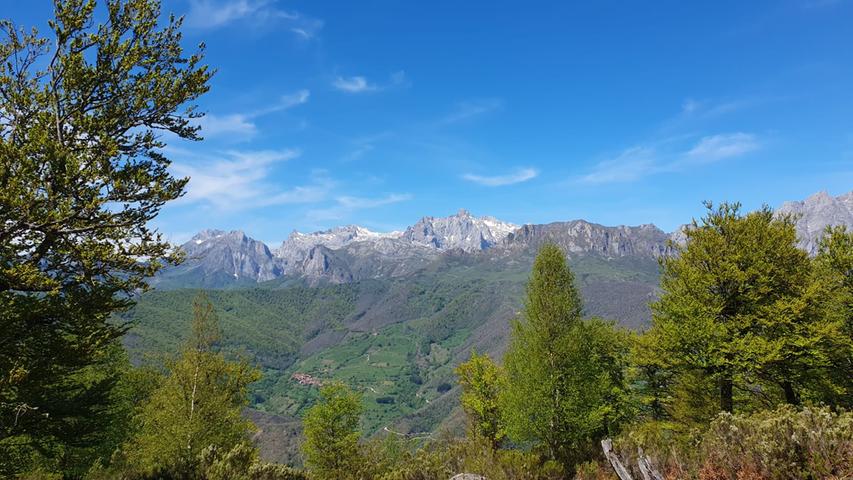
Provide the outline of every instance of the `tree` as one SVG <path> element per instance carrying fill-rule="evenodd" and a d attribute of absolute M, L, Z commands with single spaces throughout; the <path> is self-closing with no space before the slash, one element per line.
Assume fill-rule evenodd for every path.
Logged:
<path fill-rule="evenodd" d="M 461 404 L 468 417 L 470 431 L 475 436 L 485 439 L 494 448 L 499 447 L 505 436 L 506 432 L 501 415 L 499 400 L 499 396 L 505 387 L 505 377 L 503 371 L 486 355 L 479 355 L 473 350 L 470 359 L 458 365 L 455 371 L 463 391 L 461 397 Z"/>
<path fill-rule="evenodd" d="M 825 375 L 819 377 L 827 380 L 818 386 L 818 400 L 837 406 L 848 408 L 853 407 L 853 232 L 849 231 L 843 226 L 828 228 L 821 240 L 818 253 L 815 258 L 815 277 L 812 283 L 822 287 L 822 314 L 829 327 L 838 333 L 827 337 L 830 341 L 828 360 L 829 368 Z"/>
<path fill-rule="evenodd" d="M 582 304 L 564 255 L 556 245 L 549 244 L 542 247 L 535 261 L 527 289 L 525 304 L 521 319 L 514 322 L 511 340 L 504 362 L 507 375 L 507 387 L 501 401 L 509 436 L 516 441 L 531 442 L 571 471 L 578 462 L 593 457 L 598 450 L 596 442 L 601 437 L 616 430 L 625 413 L 626 389 L 623 373 L 626 366 L 628 336 L 609 323 L 596 319 L 585 321 L 581 320 Z"/>
<path fill-rule="evenodd" d="M 191 334 L 178 358 L 167 363 L 167 375 L 160 385 L 143 404 L 137 419 L 139 432 L 129 442 L 125 449 L 129 464 L 135 471 L 189 477 L 199 472 L 202 451 L 208 447 L 220 452 L 230 452 L 236 445 L 246 441 L 254 426 L 242 417 L 242 411 L 248 404 L 248 385 L 260 378 L 259 372 L 243 361 L 228 361 L 222 353 L 215 350 L 220 335 L 214 308 L 204 295 L 200 294 L 194 302 L 194 315 Z"/>
<path fill-rule="evenodd" d="M 818 298 L 810 287 L 811 265 L 806 253 L 797 248 L 793 218 L 786 216 L 776 218 L 768 206 L 746 215 L 740 215 L 740 205 L 724 203 L 715 208 L 707 202 L 708 214 L 686 229 L 687 243 L 676 247 L 677 254 L 662 259 L 661 298 L 652 304 L 653 324 L 646 343 L 652 350 L 651 355 L 665 358 L 670 367 L 681 374 L 699 374 L 717 385 L 717 411 L 732 412 L 735 408 L 735 391 L 742 392 L 745 399 L 773 404 L 778 396 L 790 403 L 797 403 L 808 379 L 825 361 L 821 346 L 832 333 L 824 328 L 817 310 Z"/>
<path fill-rule="evenodd" d="M 101 442 L 94 422 L 107 407 L 116 376 L 93 377 L 85 372 L 96 371 L 125 328 L 108 321 L 112 313 L 130 306 L 133 292 L 146 287 L 145 280 L 164 264 L 179 260 L 179 256 L 149 223 L 165 203 L 182 195 L 187 180 L 171 177 L 157 131 L 170 132 L 180 138 L 199 139 L 192 118 L 200 116 L 190 104 L 207 90 L 211 71 L 201 64 L 201 53 L 186 56 L 181 46 L 181 21 L 171 16 L 161 28 L 159 0 L 105 0 L 104 23 L 95 25 L 95 0 L 55 0 L 55 19 L 48 23 L 53 39 L 0 20 L 0 460 L 0 474 L 21 471 L 34 455 L 61 460 L 65 447 L 84 448 Z"/>
<path fill-rule="evenodd" d="M 307 468 L 319 479 L 340 479 L 351 478 L 357 470 L 360 461 L 359 446 L 360 433 L 358 427 L 362 408 L 362 401 L 360 396 L 341 383 L 333 383 L 322 388 L 320 402 L 309 409 L 303 421 L 305 440 L 302 447 Z"/>

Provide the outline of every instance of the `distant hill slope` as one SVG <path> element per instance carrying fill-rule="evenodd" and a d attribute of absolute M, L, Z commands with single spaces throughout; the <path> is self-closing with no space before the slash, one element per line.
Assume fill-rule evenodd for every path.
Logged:
<path fill-rule="evenodd" d="M 298 417 L 316 398 L 316 388 L 300 385 L 291 379 L 292 373 L 305 373 L 322 380 L 341 379 L 361 391 L 366 399 L 365 429 L 372 432 L 386 426 L 404 430 L 431 431 L 453 413 L 437 407 L 444 405 L 455 408 L 455 381 L 451 368 L 469 355 L 472 348 L 499 357 L 505 347 L 511 320 L 521 308 L 521 299 L 535 251 L 531 249 L 504 256 L 483 253 L 478 255 L 448 252 L 413 274 L 399 278 L 364 279 L 345 284 L 326 284 L 315 286 L 282 278 L 250 287 L 207 291 L 221 319 L 224 349 L 249 357 L 261 367 L 265 377 L 252 388 L 253 409 L 272 414 Z M 653 297 L 658 266 L 654 258 L 575 256 L 571 261 L 587 303 L 587 314 L 611 318 L 636 329 L 648 319 L 648 300 Z M 125 342 L 135 361 L 157 361 L 159 354 L 175 351 L 188 329 L 195 289 L 155 290 L 139 297 L 137 306 L 122 317 L 134 324 Z"/>

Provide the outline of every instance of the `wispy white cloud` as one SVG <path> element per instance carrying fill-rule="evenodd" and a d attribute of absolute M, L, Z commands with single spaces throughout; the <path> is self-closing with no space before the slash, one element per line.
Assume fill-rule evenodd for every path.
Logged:
<path fill-rule="evenodd" d="M 309 40 L 313 38 L 314 37 L 314 33 L 304 28 L 296 27 L 292 28 L 291 29 L 291 33 L 292 32 L 300 37 L 304 40 Z"/>
<path fill-rule="evenodd" d="M 314 178 L 314 183 L 309 185 L 297 186 L 291 188 L 280 192 L 261 200 L 258 205 L 262 206 L 315 203 L 325 200 L 334 184 L 333 181 L 325 177 Z"/>
<path fill-rule="evenodd" d="M 264 7 L 267 2 L 263 1 L 238 0 L 224 1 L 201 0 L 190 0 L 190 9 L 186 17 L 188 25 L 192 27 L 205 28 L 216 28 L 227 24 L 239 19 L 245 18 L 254 14 Z"/>
<path fill-rule="evenodd" d="M 335 204 L 327 208 L 310 210 L 307 216 L 314 221 L 337 220 L 343 219 L 355 212 L 360 210 L 376 208 L 410 200 L 414 197 L 410 194 L 391 193 L 383 197 L 373 198 L 350 196 L 340 196 L 335 199 Z"/>
<path fill-rule="evenodd" d="M 352 150 L 344 156 L 342 160 L 346 162 L 358 160 L 373 151 L 378 143 L 394 135 L 388 131 L 384 131 L 377 134 L 359 137 L 352 140 Z"/>
<path fill-rule="evenodd" d="M 284 24 L 287 29 L 303 40 L 309 40 L 315 37 L 322 27 L 323 22 L 294 11 L 289 11 L 278 8 L 275 0 L 190 0 L 190 9 L 186 16 L 188 26 L 195 28 L 209 29 L 220 28 L 239 21 L 249 22 L 257 26 L 280 23 Z"/>
<path fill-rule="evenodd" d="M 654 172 L 659 167 L 656 149 L 652 147 L 633 147 L 625 150 L 615 157 L 599 162 L 590 172 L 580 178 L 581 183 L 597 184 L 634 181 Z"/>
<path fill-rule="evenodd" d="M 390 79 L 390 86 L 410 86 L 411 82 L 405 71 L 401 70 L 391 74 Z"/>
<path fill-rule="evenodd" d="M 409 200 L 412 198 L 412 194 L 391 194 L 380 198 L 370 198 L 350 196 L 342 196 L 337 198 L 338 204 L 342 207 L 353 210 L 359 209 L 374 208 L 382 206 L 401 202 Z"/>
<path fill-rule="evenodd" d="M 735 100 L 720 101 L 702 100 L 698 100 L 694 98 L 687 98 L 681 104 L 681 118 L 675 120 L 702 119 L 710 119 L 738 111 L 760 102 L 760 100 L 755 98 L 743 98 Z"/>
<path fill-rule="evenodd" d="M 256 117 L 285 110 L 307 103 L 310 96 L 310 91 L 306 89 L 302 89 L 293 93 L 284 95 L 279 98 L 278 102 L 268 107 L 251 113 L 249 116 Z"/>
<path fill-rule="evenodd" d="M 528 181 L 538 176 L 538 170 L 531 168 L 522 168 L 508 174 L 490 176 L 478 175 L 469 173 L 462 176 L 463 179 L 485 186 L 493 187 L 510 185 Z"/>
<path fill-rule="evenodd" d="M 371 143 L 364 143 L 356 146 L 354 150 L 353 150 L 343 157 L 343 161 L 354 161 L 359 159 L 363 157 L 375 149 L 375 145 Z"/>
<path fill-rule="evenodd" d="M 439 123 L 446 124 L 456 123 L 464 121 L 501 109 L 503 106 L 503 102 L 501 99 L 492 98 L 488 99 L 484 99 L 467 101 L 459 103 L 454 111 L 445 116 Z"/>
<path fill-rule="evenodd" d="M 361 76 L 344 77 L 338 76 L 333 82 L 332 84 L 336 89 L 350 93 L 360 93 L 374 91 L 378 88 L 375 84 L 370 84 L 365 77 Z"/>
<path fill-rule="evenodd" d="M 332 82 L 332 86 L 338 90 L 349 93 L 361 93 L 374 92 L 389 89 L 395 87 L 406 87 L 412 84 L 403 70 L 392 73 L 389 77 L 388 81 L 382 85 L 370 82 L 365 76 L 358 75 L 346 77 L 342 76 L 337 76 Z"/>
<path fill-rule="evenodd" d="M 745 155 L 761 148 L 761 143 L 756 135 L 742 132 L 706 136 L 686 146 L 677 141 L 663 142 L 653 145 L 636 146 L 625 150 L 616 156 L 600 162 L 588 173 L 576 179 L 581 183 L 590 184 L 600 184 L 636 181 L 651 175 L 683 171 L 689 167 L 704 164 L 708 164 Z"/>
<path fill-rule="evenodd" d="M 257 132 L 257 127 L 249 115 L 239 114 L 228 114 L 224 115 L 208 114 L 198 120 L 198 124 L 201 128 L 201 135 L 207 138 L 211 138 L 224 135 L 234 136 L 245 139 L 255 136 Z"/>
<path fill-rule="evenodd" d="M 687 98 L 682 104 L 682 112 L 687 115 L 691 115 L 700 109 L 702 105 L 701 102 L 691 98 Z"/>
<path fill-rule="evenodd" d="M 254 120 L 259 117 L 273 113 L 289 109 L 307 102 L 310 96 L 310 91 L 303 89 L 291 94 L 283 95 L 277 102 L 268 107 L 251 112 L 220 115 L 208 114 L 198 120 L 198 124 L 201 128 L 201 134 L 206 138 L 211 138 L 228 135 L 237 140 L 244 140 L 252 138 L 257 134 L 258 130 Z"/>
<path fill-rule="evenodd" d="M 280 108 L 288 108 L 306 103 L 310 96 L 310 91 L 306 89 L 302 89 L 292 94 L 282 96 L 281 101 Z"/>
<path fill-rule="evenodd" d="M 731 157 L 739 156 L 759 149 L 760 145 L 755 135 L 741 132 L 715 135 L 703 137 L 696 145 L 687 152 L 687 157 L 700 161 L 714 161 Z"/>
<path fill-rule="evenodd" d="M 325 200 L 334 186 L 334 182 L 323 174 L 315 175 L 310 184 L 283 188 L 270 181 L 270 177 L 276 165 L 298 157 L 301 153 L 297 150 L 282 150 L 244 151 L 229 151 L 215 158 L 211 158 L 196 154 L 185 157 L 173 163 L 172 168 L 174 174 L 181 177 L 190 177 L 186 195 L 177 201 L 176 204 L 199 204 L 209 206 L 219 210 L 238 210 L 275 205 L 307 203 L 313 203 Z"/>

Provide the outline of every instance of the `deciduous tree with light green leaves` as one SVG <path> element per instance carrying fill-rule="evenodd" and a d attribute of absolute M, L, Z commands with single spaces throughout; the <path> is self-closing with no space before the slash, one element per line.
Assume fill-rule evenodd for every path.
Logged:
<path fill-rule="evenodd" d="M 302 447 L 305 458 L 305 463 L 314 478 L 325 480 L 354 478 L 358 471 L 361 460 L 359 449 L 360 432 L 358 428 L 361 414 L 363 409 L 361 396 L 341 383 L 332 383 L 321 388 L 321 401 L 309 409 L 303 420 L 305 440 Z"/>
<path fill-rule="evenodd" d="M 167 375 L 161 384 L 144 403 L 137 418 L 138 432 L 123 449 L 132 470 L 144 474 L 172 475 L 181 478 L 190 478 L 198 474 L 204 449 L 212 449 L 219 452 L 229 452 L 236 446 L 248 440 L 254 426 L 240 414 L 248 404 L 248 385 L 260 378 L 260 372 L 243 361 L 230 361 L 215 348 L 220 336 L 214 308 L 203 294 L 194 301 L 194 315 L 191 334 L 178 358 L 167 363 Z"/>
<path fill-rule="evenodd" d="M 161 16 L 159 0 L 56 0 L 48 37 L 0 19 L 0 476 L 28 469 L 37 457 L 70 469 L 67 453 L 84 450 L 104 441 L 98 421 L 110 402 L 117 375 L 99 375 L 109 370 L 103 363 L 125 328 L 108 321 L 111 314 L 132 304 L 133 293 L 146 287 L 145 280 L 162 266 L 180 258 L 149 223 L 165 203 L 181 196 L 187 180 L 171 176 L 160 131 L 187 139 L 198 139 L 192 119 L 199 116 L 191 103 L 208 90 L 211 71 L 203 65 L 201 53 L 184 54 L 179 19 Z"/>
<path fill-rule="evenodd" d="M 825 371 L 829 360 L 826 347 L 838 332 L 822 315 L 820 288 L 812 282 L 812 265 L 806 253 L 797 248 L 794 219 L 786 216 L 778 217 L 767 207 L 742 216 L 739 204 L 724 203 L 716 207 L 708 203 L 706 216 L 686 229 L 686 244 L 676 246 L 677 254 L 662 259 L 661 299 L 653 304 L 653 325 L 644 344 L 651 348 L 649 355 L 665 359 L 668 367 L 684 378 L 699 375 L 716 385 L 716 407 L 705 412 L 733 411 L 738 407 L 737 398 L 745 406 L 757 404 L 772 405 L 779 402 L 798 403 L 814 376 Z"/>
<path fill-rule="evenodd" d="M 499 397 L 506 384 L 505 375 L 502 369 L 497 365 L 486 355 L 479 355 L 473 351 L 469 360 L 458 365 L 455 371 L 463 391 L 460 399 L 462 407 L 468 418 L 470 433 L 487 441 L 494 448 L 499 447 L 507 434 L 501 414 Z"/>
<path fill-rule="evenodd" d="M 504 361 L 507 377 L 507 386 L 502 395 L 501 403 L 509 437 L 515 441 L 531 443 L 547 455 L 563 464 L 567 471 L 572 471 L 576 464 L 596 455 L 600 438 L 616 431 L 625 415 L 628 395 L 624 378 L 629 340 L 628 335 L 599 319 L 583 320 L 581 299 L 563 252 L 554 244 L 545 244 L 537 255 L 528 285 L 525 306 L 520 319 L 513 323 L 511 341 Z"/>

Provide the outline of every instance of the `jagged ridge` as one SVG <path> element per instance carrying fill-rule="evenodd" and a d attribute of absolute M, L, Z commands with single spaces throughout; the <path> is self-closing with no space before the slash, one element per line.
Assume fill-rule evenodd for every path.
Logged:
<path fill-rule="evenodd" d="M 163 285 L 220 287 L 237 282 L 262 282 L 288 276 L 302 278 L 312 284 L 324 282 L 345 283 L 367 278 L 399 277 L 415 273 L 443 255 L 476 255 L 511 256 L 537 249 L 545 241 L 555 242 L 570 255 L 593 255 L 609 258 L 631 257 L 656 258 L 669 252 L 669 240 L 683 241 L 684 236 L 681 230 L 668 234 L 652 224 L 609 227 L 581 220 L 519 226 L 490 217 L 474 217 L 465 209 L 447 217 L 425 217 L 401 232 L 378 233 L 355 224 L 307 234 L 295 231 L 274 251 L 240 231 L 225 232 L 216 230 L 202 231 L 182 246 L 189 258 L 185 264 L 166 271 L 158 281 Z M 778 210 L 779 214 L 795 214 L 798 219 L 797 228 L 801 247 L 811 254 L 815 253 L 821 235 L 827 225 L 846 225 L 853 228 L 853 192 L 836 197 L 820 191 L 803 201 L 785 202 Z"/>

